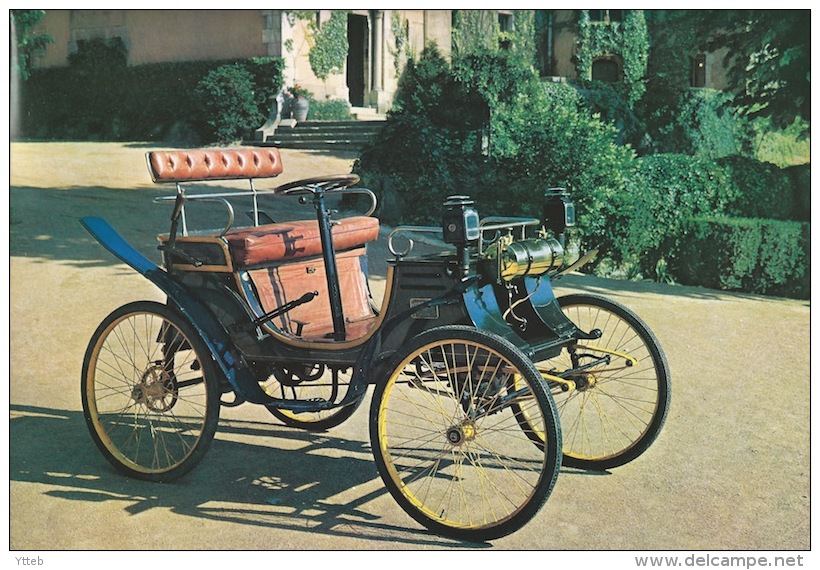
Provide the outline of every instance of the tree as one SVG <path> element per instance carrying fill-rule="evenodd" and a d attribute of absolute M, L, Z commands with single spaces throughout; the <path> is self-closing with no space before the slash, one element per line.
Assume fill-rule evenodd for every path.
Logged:
<path fill-rule="evenodd" d="M 724 47 L 730 48 L 724 62 L 728 66 L 732 104 L 740 111 L 751 118 L 769 118 L 773 125 L 782 129 L 792 124 L 798 118 L 810 122 L 810 58 L 811 16 L 810 10 L 717 10 L 702 14 L 700 25 L 704 37 L 708 38 L 703 47 L 708 50 Z"/>
<path fill-rule="evenodd" d="M 17 72 L 22 79 L 27 79 L 31 76 L 32 58 L 35 53 L 54 41 L 50 35 L 37 32 L 35 28 L 45 15 L 45 10 L 17 10 L 11 10 L 12 37 L 16 40 L 17 57 L 16 62 Z"/>

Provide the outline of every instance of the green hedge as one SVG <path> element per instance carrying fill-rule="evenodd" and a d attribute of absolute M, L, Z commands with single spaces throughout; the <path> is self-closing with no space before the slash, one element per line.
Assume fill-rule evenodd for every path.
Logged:
<path fill-rule="evenodd" d="M 203 61 L 155 64 L 127 67 L 114 65 L 101 67 L 83 65 L 34 70 L 30 79 L 22 83 L 21 106 L 21 136 L 28 139 L 51 140 L 165 140 L 171 132 L 179 132 L 181 127 L 207 142 L 214 140 L 204 112 L 193 95 L 200 81 L 211 71 L 230 62 L 220 61 Z M 277 91 L 282 83 L 283 60 L 279 58 L 257 58 L 241 61 L 253 76 L 256 101 L 266 115 L 268 103 L 261 100 L 272 90 Z"/>
<path fill-rule="evenodd" d="M 741 156 L 729 156 L 716 160 L 717 165 L 726 169 L 731 186 L 726 193 L 729 198 L 725 211 L 729 215 L 737 217 L 762 218 L 782 220 L 790 220 L 795 213 L 795 204 L 794 181 L 789 171 L 768 163 Z"/>
<path fill-rule="evenodd" d="M 628 175 L 627 191 L 613 197 L 614 214 L 608 216 L 607 241 L 613 247 L 607 254 L 617 264 L 633 264 L 644 277 L 657 278 L 656 265 L 662 260 L 675 268 L 677 252 L 685 237 L 683 227 L 689 217 L 718 216 L 808 221 L 809 181 L 808 168 L 781 169 L 773 165 L 737 156 L 712 160 L 695 156 L 675 154 L 660 154 L 637 159 L 635 170 Z"/>
<path fill-rule="evenodd" d="M 655 271 L 661 258 L 674 265 L 673 256 L 682 237 L 684 221 L 688 218 L 712 214 L 722 214 L 729 199 L 727 192 L 732 186 L 726 170 L 713 161 L 687 155 L 665 154 L 644 157 L 637 160 L 635 170 L 628 175 L 626 192 L 614 197 L 614 207 L 621 214 L 611 218 L 607 229 L 613 250 L 605 252 L 618 264 L 637 264 L 639 272 L 647 277 L 656 278 Z"/>
<path fill-rule="evenodd" d="M 810 298 L 810 224 L 801 222 L 740 218 L 720 218 L 700 217 L 686 220 L 684 227 L 684 239 L 680 244 L 675 272 L 678 279 L 682 284 L 699 285 L 718 289 L 804 298 Z"/>
<path fill-rule="evenodd" d="M 793 210 L 791 216 L 792 220 L 809 222 L 811 215 L 811 185 L 810 164 L 792 166 L 784 169 L 784 171 L 789 177 L 791 184 L 793 200 Z"/>

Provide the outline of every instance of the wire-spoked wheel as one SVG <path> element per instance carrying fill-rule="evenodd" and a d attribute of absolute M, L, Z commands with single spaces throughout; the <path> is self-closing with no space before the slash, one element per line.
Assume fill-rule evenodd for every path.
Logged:
<path fill-rule="evenodd" d="M 103 320 L 92 337 L 85 355 L 81 381 L 81 395 L 85 419 L 93 439 L 105 458 L 120 471 L 132 477 L 155 481 L 172 481 L 190 471 L 202 458 L 214 437 L 219 415 L 219 381 L 210 353 L 191 325 L 177 313 L 165 305 L 148 301 L 140 301 L 120 307 Z"/>
<path fill-rule="evenodd" d="M 552 398 L 533 364 L 513 345 L 495 335 L 474 328 L 452 326 L 433 329 L 415 337 L 395 360 L 388 378 L 377 382 L 370 413 L 371 443 L 379 472 L 392 496 L 411 517 L 435 533 L 462 540 L 485 541 L 504 536 L 522 527 L 536 514 L 553 490 L 561 460 L 560 430 Z M 543 444 L 536 446 L 516 415 L 526 411 L 530 429 L 538 433 Z"/>
<path fill-rule="evenodd" d="M 550 375 L 577 368 L 577 373 L 564 375 L 565 384 L 550 383 L 560 418 L 563 438 L 563 464 L 570 467 L 592 470 L 603 470 L 626 464 L 644 453 L 656 439 L 664 423 L 670 404 L 670 371 L 666 358 L 655 336 L 644 322 L 628 308 L 607 298 L 588 294 L 574 294 L 557 298 L 564 314 L 583 331 L 598 329 L 603 333 L 599 339 L 579 342 L 565 350 L 556 358 L 536 364 L 539 370 Z"/>

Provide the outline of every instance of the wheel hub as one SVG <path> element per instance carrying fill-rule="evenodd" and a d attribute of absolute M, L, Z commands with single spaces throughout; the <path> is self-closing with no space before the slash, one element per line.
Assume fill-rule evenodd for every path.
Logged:
<path fill-rule="evenodd" d="M 138 404 L 144 404 L 150 409 L 156 411 L 168 411 L 176 401 L 175 381 L 172 376 L 165 368 L 160 361 L 149 366 L 143 374 L 140 383 L 133 387 L 131 395 L 133 400 Z"/>
<path fill-rule="evenodd" d="M 573 381 L 575 385 L 575 389 L 580 392 L 586 391 L 594 388 L 597 383 L 597 378 L 595 374 L 587 373 L 585 374 L 581 374 L 572 377 L 572 381 Z"/>
<path fill-rule="evenodd" d="M 475 425 L 471 422 L 466 422 L 459 425 L 453 426 L 446 431 L 446 436 L 447 440 L 451 445 L 456 446 L 462 445 L 464 443 L 475 439 L 476 431 Z"/>

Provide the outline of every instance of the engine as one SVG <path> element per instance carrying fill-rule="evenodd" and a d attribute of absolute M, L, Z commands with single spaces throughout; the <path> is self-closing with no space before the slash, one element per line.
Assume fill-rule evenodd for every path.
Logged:
<path fill-rule="evenodd" d="M 564 249 L 556 238 L 544 236 L 521 240 L 513 240 L 511 236 L 505 236 L 498 239 L 486 249 L 483 256 L 482 265 L 486 275 L 494 277 L 497 282 L 507 282 L 519 277 L 528 276 L 539 276 L 552 271 L 560 269 L 564 263 Z"/>

